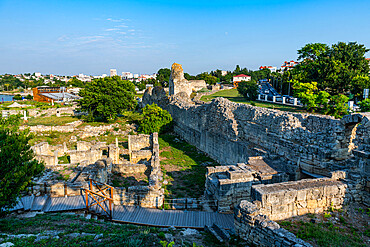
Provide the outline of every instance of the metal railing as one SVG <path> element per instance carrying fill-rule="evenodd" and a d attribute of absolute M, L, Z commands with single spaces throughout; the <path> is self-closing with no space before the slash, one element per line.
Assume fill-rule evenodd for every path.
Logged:
<path fill-rule="evenodd" d="M 168 210 L 202 210 L 212 208 L 210 209 L 217 210 L 218 206 L 218 200 L 209 200 L 193 198 L 174 198 L 176 199 L 165 198 L 163 202 L 163 209 Z"/>

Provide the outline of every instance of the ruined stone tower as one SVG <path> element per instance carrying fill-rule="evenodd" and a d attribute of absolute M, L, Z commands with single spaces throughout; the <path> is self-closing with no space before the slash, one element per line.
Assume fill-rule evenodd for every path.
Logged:
<path fill-rule="evenodd" d="M 180 92 L 185 92 L 189 97 L 193 91 L 193 90 L 196 91 L 206 87 L 206 84 L 204 80 L 194 80 L 189 81 L 185 79 L 183 70 L 181 64 L 173 63 L 171 67 L 171 73 L 169 83 L 169 94 L 170 96 L 175 95 Z"/>
<path fill-rule="evenodd" d="M 190 86 L 190 83 L 185 79 L 183 70 L 181 64 L 173 63 L 171 67 L 171 73 L 169 83 L 169 95 L 175 95 L 180 92 L 186 92 L 189 97 L 192 92 L 192 90 Z"/>

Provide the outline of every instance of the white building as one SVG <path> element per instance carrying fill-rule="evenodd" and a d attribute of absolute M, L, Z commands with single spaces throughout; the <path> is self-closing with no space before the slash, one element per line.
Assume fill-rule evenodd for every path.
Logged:
<path fill-rule="evenodd" d="M 259 70 L 262 70 L 267 68 L 268 69 L 272 72 L 276 72 L 277 71 L 277 67 L 269 66 L 260 66 Z"/>
<path fill-rule="evenodd" d="M 117 70 L 115 69 L 110 69 L 110 76 L 113 77 L 111 76 L 116 76 L 117 74 Z"/>
<path fill-rule="evenodd" d="M 233 82 L 234 84 L 239 82 L 242 81 L 249 81 L 251 80 L 251 76 L 246 75 L 242 74 L 235 76 L 233 76 Z"/>
<path fill-rule="evenodd" d="M 297 65 L 299 63 L 297 62 L 292 60 L 290 61 L 285 61 L 283 65 L 281 66 L 281 70 L 283 71 L 293 69 L 293 67 Z"/>
<path fill-rule="evenodd" d="M 133 78 L 135 76 L 130 72 L 122 72 L 122 79 L 127 80 L 129 80 Z"/>
<path fill-rule="evenodd" d="M 39 72 L 35 72 L 35 76 L 37 77 L 41 77 L 41 73 Z"/>
<path fill-rule="evenodd" d="M 222 70 L 221 72 L 221 76 L 223 76 L 227 75 L 228 71 L 224 71 Z"/>

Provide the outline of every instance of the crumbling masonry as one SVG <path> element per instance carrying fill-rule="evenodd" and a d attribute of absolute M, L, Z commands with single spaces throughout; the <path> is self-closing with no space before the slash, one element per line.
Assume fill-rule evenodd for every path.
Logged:
<path fill-rule="evenodd" d="M 189 98 L 187 83 L 182 83 L 183 73 L 181 66 L 174 66 L 171 73 L 172 79 L 180 85 L 175 84 L 168 97 L 162 88 L 151 88 L 145 91 L 142 103 L 143 105 L 155 103 L 170 113 L 174 121 L 174 130 L 178 135 L 222 164 L 228 166 L 217 168 L 208 168 L 206 187 L 206 196 L 219 199 L 219 211 L 234 210 L 236 232 L 249 242 L 261 246 L 281 246 L 298 244 L 307 245 L 290 233 L 284 231 L 273 221 L 311 212 L 321 212 L 332 205 L 338 209 L 352 201 L 363 203 L 369 207 L 370 173 L 370 113 L 352 114 L 339 119 L 328 116 L 286 112 L 230 102 L 223 98 L 218 98 L 208 103 L 193 101 Z M 262 156 L 263 165 L 271 178 L 263 179 L 264 170 L 250 165 L 250 157 Z M 292 181 L 284 182 L 286 178 L 286 173 Z M 308 180 L 300 180 L 305 178 L 316 178 Z"/>

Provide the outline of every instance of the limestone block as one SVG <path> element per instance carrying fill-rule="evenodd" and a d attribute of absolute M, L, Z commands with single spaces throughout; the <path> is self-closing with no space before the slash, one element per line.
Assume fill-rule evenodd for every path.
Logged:
<path fill-rule="evenodd" d="M 317 200 L 307 200 L 307 208 L 309 209 L 313 209 L 317 207 Z"/>

